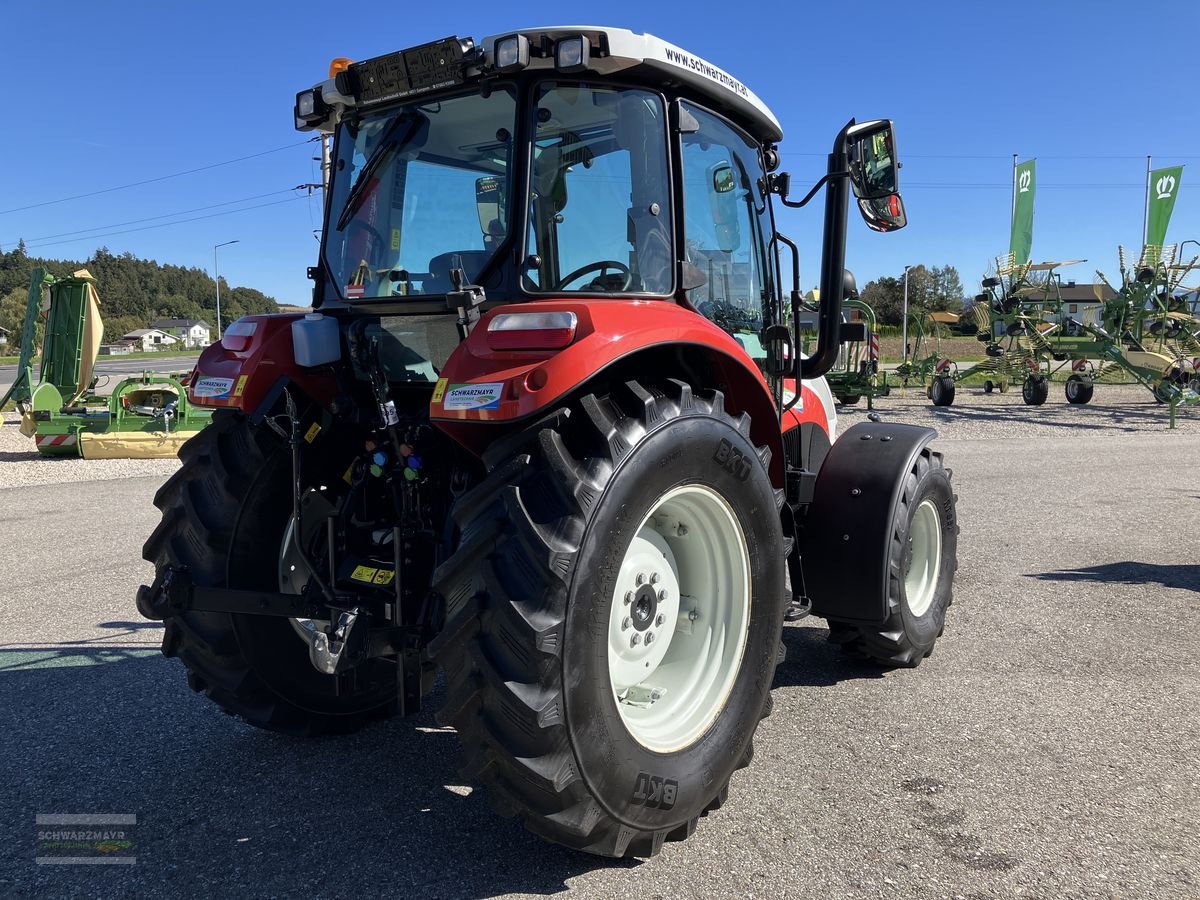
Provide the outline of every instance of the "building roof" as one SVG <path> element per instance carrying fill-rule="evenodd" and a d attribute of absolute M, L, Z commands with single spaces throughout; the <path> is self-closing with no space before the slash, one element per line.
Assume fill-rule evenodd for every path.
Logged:
<path fill-rule="evenodd" d="M 175 337 L 171 335 L 159 328 L 148 328 L 146 329 L 139 329 L 126 333 L 122 338 L 129 339 L 137 339 L 151 334 L 158 333 L 175 341 Z"/>
<path fill-rule="evenodd" d="M 160 329 L 173 328 L 190 328 L 198 325 L 202 325 L 207 329 L 211 330 L 211 326 L 203 320 L 178 318 L 165 318 L 157 320 L 152 323 L 152 327 Z"/>

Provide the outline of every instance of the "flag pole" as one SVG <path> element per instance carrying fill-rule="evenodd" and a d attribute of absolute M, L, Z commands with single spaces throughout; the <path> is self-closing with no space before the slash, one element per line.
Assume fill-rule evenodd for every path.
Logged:
<path fill-rule="evenodd" d="M 1010 221 L 1010 228 L 1015 215 L 1015 209 L 1017 193 L 1017 182 L 1018 154 L 1014 153 L 1012 167 L 1012 187 L 1011 198 Z"/>
<path fill-rule="evenodd" d="M 1144 200 L 1143 220 L 1143 248 L 1145 248 L 1148 235 L 1148 209 L 1150 200 L 1151 180 L 1151 156 L 1148 154 L 1147 159 L 1145 201 Z"/>

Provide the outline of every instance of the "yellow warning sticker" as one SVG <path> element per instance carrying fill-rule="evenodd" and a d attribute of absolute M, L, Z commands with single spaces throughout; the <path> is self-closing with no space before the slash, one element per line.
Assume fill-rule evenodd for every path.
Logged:
<path fill-rule="evenodd" d="M 360 565 L 355 567 L 351 575 L 351 579 L 371 584 L 379 573 L 378 569 L 366 566 Z"/>
<path fill-rule="evenodd" d="M 448 384 L 447 379 L 442 378 L 437 381 L 432 398 L 432 403 L 441 403 Z"/>
<path fill-rule="evenodd" d="M 234 397 L 241 397 L 243 393 L 245 385 L 248 379 L 248 375 L 241 375 L 238 379 L 233 394 Z"/>
<path fill-rule="evenodd" d="M 396 251 L 400 250 L 401 231 L 397 228 L 393 228 L 391 231 L 391 250 Z"/>
<path fill-rule="evenodd" d="M 384 585 L 390 584 L 394 578 L 394 570 L 379 569 L 373 580 L 373 584 Z"/>
<path fill-rule="evenodd" d="M 311 444 L 315 439 L 322 429 L 318 422 L 313 422 L 312 424 L 305 434 L 305 441 Z"/>

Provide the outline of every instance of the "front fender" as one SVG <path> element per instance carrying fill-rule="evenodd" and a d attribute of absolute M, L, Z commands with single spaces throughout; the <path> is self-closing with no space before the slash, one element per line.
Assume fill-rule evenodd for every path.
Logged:
<path fill-rule="evenodd" d="M 820 468 L 811 505 L 806 510 L 800 544 L 804 578 L 815 615 L 837 620 L 879 624 L 887 617 L 888 564 L 893 524 L 905 479 L 921 450 L 937 436 L 932 428 L 898 424 L 860 423 L 847 430 L 833 445 Z"/>
<path fill-rule="evenodd" d="M 619 363 L 621 377 L 686 378 L 688 373 L 678 368 L 677 350 L 704 364 L 716 382 L 697 387 L 725 389 L 725 409 L 734 414 L 749 413 L 753 422 L 752 439 L 772 449 L 771 475 L 776 484 L 782 483 L 782 452 L 777 411 L 769 386 L 744 347 L 730 335 L 699 314 L 666 300 L 546 300 L 496 308 L 483 316 L 466 341 L 456 348 L 443 368 L 432 398 L 430 417 L 437 426 L 476 453 L 497 436 L 495 430 L 478 428 L 482 424 L 519 423 L 541 415 L 607 374 L 615 376 Z M 551 312 L 574 311 L 578 322 L 574 342 L 561 350 L 496 351 L 487 344 L 488 324 L 496 315 L 508 312 Z"/>

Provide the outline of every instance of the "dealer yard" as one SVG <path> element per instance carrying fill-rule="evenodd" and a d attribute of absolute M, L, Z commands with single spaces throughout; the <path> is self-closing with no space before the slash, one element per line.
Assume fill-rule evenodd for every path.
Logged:
<path fill-rule="evenodd" d="M 1184 410 L 1175 432 L 1142 388 L 1099 386 L 1093 405 L 1068 408 L 1056 386 L 1046 407 L 1025 408 L 1019 397 L 963 389 L 953 407 L 932 409 L 919 390 L 878 402 L 884 420 L 934 424 L 959 494 L 960 564 L 946 635 L 919 669 L 884 673 L 843 659 L 824 639 L 824 624 L 808 620 L 784 629 L 789 658 L 777 674 L 774 715 L 759 729 L 753 766 L 735 776 L 728 805 L 703 822 L 695 837 L 646 862 L 613 862 L 552 847 L 495 815 L 454 770 L 455 737 L 429 714 L 380 724 L 351 737 L 298 741 L 263 733 L 230 719 L 186 688 L 182 666 L 156 652 L 162 629 L 136 615 L 132 593 L 152 573 L 139 548 L 158 518 L 150 500 L 175 461 L 41 460 L 7 414 L 0 436 L 0 534 L 7 629 L 0 643 L 0 754 L 6 761 L 0 887 L 2 896 L 177 893 L 334 896 L 388 893 L 418 896 L 574 895 L 592 897 L 710 897 L 1200 896 L 1200 637 L 1200 565 L 1195 534 L 1200 510 L 1200 421 Z M 137 814 L 136 866 L 40 867 L 33 864 L 34 815 L 51 811 Z M 842 416 L 843 427 L 867 414 L 858 407 Z"/>

